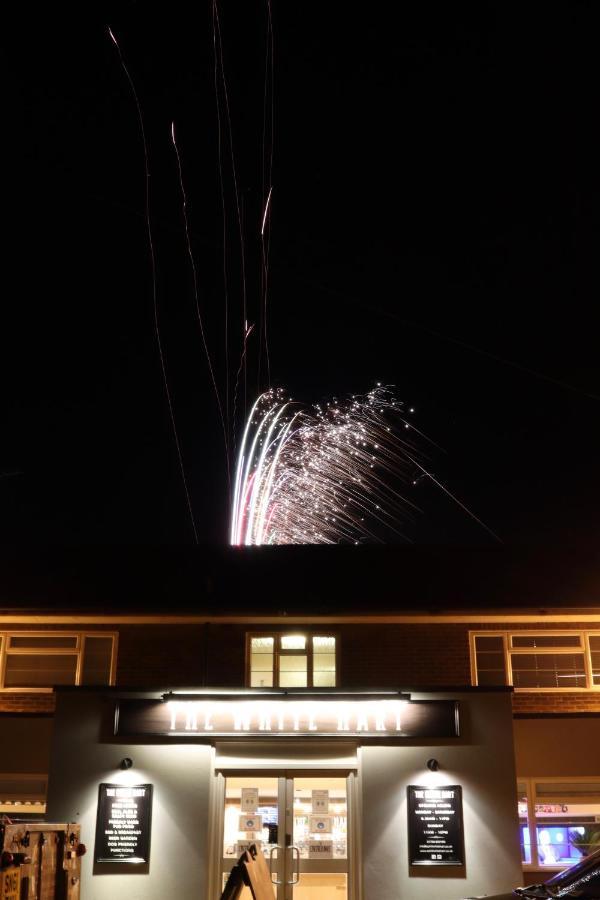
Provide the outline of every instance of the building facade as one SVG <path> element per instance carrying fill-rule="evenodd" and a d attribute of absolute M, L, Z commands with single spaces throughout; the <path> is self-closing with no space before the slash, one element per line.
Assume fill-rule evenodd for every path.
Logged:
<path fill-rule="evenodd" d="M 461 577 L 441 566 L 428 574 L 418 559 L 419 579 L 407 576 L 400 592 L 393 576 L 402 559 L 386 557 L 379 601 L 364 602 L 371 558 L 334 597 L 321 562 L 311 568 L 309 554 L 283 610 L 272 600 L 282 573 L 276 569 L 267 603 L 259 598 L 265 572 L 240 569 L 232 586 L 229 567 L 198 565 L 199 576 L 161 577 L 170 604 L 132 594 L 111 575 L 101 592 L 114 591 L 101 603 L 80 585 L 73 610 L 56 602 L 68 585 L 57 578 L 46 603 L 4 603 L 0 621 L 0 810 L 12 816 L 43 814 L 57 821 L 81 821 L 82 839 L 95 848 L 100 785 L 153 785 L 150 859 L 132 866 L 84 858 L 81 896 L 101 897 L 131 889 L 131 877 L 149 895 L 166 891 L 175 845 L 191 846 L 179 896 L 218 898 L 228 870 L 246 841 L 259 840 L 270 855 L 280 900 L 320 897 L 430 896 L 433 877 L 439 896 L 451 898 L 494 892 L 544 879 L 600 844 L 600 775 L 594 750 L 600 740 L 600 610 L 560 583 L 545 587 L 545 606 L 531 604 L 532 588 L 509 591 L 488 561 L 460 568 L 481 594 L 488 588 L 494 604 L 476 603 Z M 418 859 L 416 790 L 440 791 L 460 789 L 460 804 L 450 814 L 461 818 L 463 830 L 439 860 Z M 139 703 L 155 707 L 159 716 L 176 707 L 175 727 L 157 731 L 129 713 Z M 427 725 L 425 711 L 458 708 L 457 733 L 448 732 L 448 722 Z M 429 585 L 427 602 L 417 602 L 415 588 L 424 577 Z M 257 829 L 240 829 L 243 811 L 256 818 Z M 323 808 L 323 840 L 312 830 Z M 400 728 L 389 710 L 403 703 Z M 434 855 L 435 828 L 423 853 Z M 186 594 L 192 586 L 201 595 L 194 605 Z M 408 721 L 424 712 L 420 731 Z M 578 605 L 557 602 L 559 593 Z"/>

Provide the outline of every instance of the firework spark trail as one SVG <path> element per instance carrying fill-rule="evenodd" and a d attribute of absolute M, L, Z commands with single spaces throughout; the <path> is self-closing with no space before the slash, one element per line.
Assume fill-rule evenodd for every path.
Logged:
<path fill-rule="evenodd" d="M 438 480 L 414 459 L 412 461 L 422 474 L 438 487 L 464 511 L 493 537 L 497 542 L 502 543 L 502 539 L 453 494 Z"/>
<path fill-rule="evenodd" d="M 245 376 L 245 368 L 247 349 L 247 345 L 248 339 L 254 328 L 254 323 L 249 326 L 245 322 L 245 329 L 242 352 L 236 378 L 233 397 L 233 408 L 232 417 L 234 429 L 233 440 L 233 454 L 235 458 L 237 446 L 236 440 L 237 430 L 236 426 L 237 422 L 237 401 L 240 377 L 243 368 Z M 244 399 L 244 413 L 246 408 Z"/>
<path fill-rule="evenodd" d="M 373 528 L 376 523 L 403 535 L 395 526 L 399 521 L 410 517 L 410 510 L 416 507 L 387 485 L 380 472 L 411 481 L 414 465 L 407 453 L 417 454 L 416 447 L 392 434 L 385 415 L 401 411 L 387 389 L 379 387 L 367 395 L 306 410 L 289 400 L 278 390 L 269 390 L 256 401 L 248 420 L 238 455 L 230 538 L 232 544 L 334 543 L 379 540 Z"/>
<path fill-rule="evenodd" d="M 269 213 L 272 190 L 272 186 L 270 186 L 265 206 L 261 228 L 261 250 L 263 297 L 262 295 L 261 326 L 261 332 L 264 336 L 265 354 L 267 370 L 267 379 L 269 388 L 271 383 L 270 366 L 270 358 L 268 340 L 267 306 L 268 292 L 268 239 L 265 243 L 265 229 Z"/>
<path fill-rule="evenodd" d="M 219 100 L 218 64 L 217 43 L 217 15 L 216 0 L 213 0 L 212 8 L 213 22 L 213 40 L 214 68 L 213 72 L 217 122 L 217 156 L 218 162 L 222 220 L 223 265 L 225 327 L 224 332 L 225 376 L 225 407 L 226 429 L 228 433 L 230 425 L 229 414 L 229 337 L 228 333 L 229 317 L 229 295 L 227 269 L 227 220 L 222 155 L 222 137 L 221 116 Z M 228 458 L 228 468 L 230 463 Z"/>
<path fill-rule="evenodd" d="M 262 196 L 264 204 L 264 210 L 261 227 L 261 276 L 260 321 L 258 373 L 259 392 L 260 390 L 260 372 L 263 344 L 264 343 L 267 374 L 267 386 L 271 387 L 270 359 L 267 324 L 268 280 L 270 236 L 268 231 L 265 239 L 265 229 L 271 201 L 274 145 L 274 37 L 271 2 L 266 0 L 267 22 L 263 100 L 262 163 Z"/>
<path fill-rule="evenodd" d="M 269 190 L 264 210 L 261 227 L 261 237 L 264 237 L 265 228 L 267 220 L 269 210 L 272 191 L 272 185 Z"/>
<path fill-rule="evenodd" d="M 420 434 L 402 415 L 402 408 L 389 389 L 379 386 L 367 394 L 306 409 L 286 399 L 283 391 L 271 389 L 258 398 L 249 416 L 238 456 L 230 537 L 232 545 L 331 543 L 381 541 L 376 529 L 382 526 L 407 539 L 397 526 L 402 520 L 411 520 L 418 507 L 390 486 L 390 481 L 414 482 L 415 469 L 434 484 L 496 540 L 500 540 L 494 532 L 424 467 L 425 457 L 412 441 L 400 437 L 390 425 L 390 416 Z"/>
<path fill-rule="evenodd" d="M 174 122 L 171 124 L 171 137 L 177 160 L 180 188 L 182 200 L 182 212 L 184 224 L 188 255 L 192 272 L 195 307 L 205 353 L 216 398 L 222 426 L 227 464 L 227 474 L 230 483 L 231 478 L 230 473 L 228 437 L 224 413 L 212 362 L 207 343 L 199 302 L 198 279 L 197 270 L 191 244 L 187 211 L 187 198 L 184 184 L 182 166 L 179 151 L 176 140 Z"/>
<path fill-rule="evenodd" d="M 215 89 L 217 93 L 217 108 L 218 106 L 218 94 L 217 71 L 219 62 L 228 133 L 231 163 L 231 169 L 238 227 L 240 247 L 240 255 L 242 302 L 242 321 L 244 329 L 247 318 L 247 305 L 245 259 L 245 247 L 241 212 L 233 143 L 233 133 L 230 110 L 229 97 L 225 75 L 221 29 L 217 0 L 213 0 L 213 38 L 215 58 Z M 227 392 L 226 407 L 229 411 L 229 374 L 227 370 L 226 374 L 227 384 Z M 218 112 L 219 138 L 219 163 L 221 167 L 220 116 Z M 227 340 L 228 323 L 226 329 L 226 344 Z M 217 45 L 218 47 L 218 62 L 217 61 Z M 223 189 L 221 169 L 221 184 Z M 226 355 L 229 350 L 226 346 Z M 225 227 L 225 214 L 223 214 Z"/>
<path fill-rule="evenodd" d="M 125 74 L 133 95 L 138 115 L 143 147 L 145 167 L 145 216 L 150 254 L 154 325 L 164 386 L 183 485 L 195 541 L 199 542 L 195 520 L 186 478 L 180 442 L 176 426 L 173 405 L 167 376 L 165 359 L 159 325 L 155 252 L 150 215 L 150 179 L 149 156 L 143 116 L 141 106 L 135 86 L 126 64 L 119 44 L 112 30 L 108 26 L 108 33 L 117 50 L 121 66 Z"/>

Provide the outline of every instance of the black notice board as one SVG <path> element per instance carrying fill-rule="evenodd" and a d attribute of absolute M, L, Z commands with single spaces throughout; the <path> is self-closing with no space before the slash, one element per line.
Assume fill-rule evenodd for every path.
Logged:
<path fill-rule="evenodd" d="M 141 864 L 149 862 L 151 824 L 152 792 L 153 786 L 149 784 L 126 785 L 102 783 L 99 788 L 95 846 L 95 863 L 118 863 Z"/>
<path fill-rule="evenodd" d="M 462 788 L 458 785 L 442 785 L 435 788 L 421 785 L 408 785 L 408 817 L 409 861 L 410 865 L 456 866 L 464 865 L 464 844 L 462 802 Z"/>

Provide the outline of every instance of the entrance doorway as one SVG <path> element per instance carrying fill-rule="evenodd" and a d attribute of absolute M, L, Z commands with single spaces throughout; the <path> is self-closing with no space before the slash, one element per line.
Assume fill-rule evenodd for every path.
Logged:
<path fill-rule="evenodd" d="M 223 886 L 231 869 L 243 851 L 253 842 L 262 849 L 270 869 L 275 900 L 350 900 L 349 869 L 351 825 L 349 805 L 349 778 L 342 774 L 316 776 L 287 773 L 269 777 L 263 775 L 225 776 L 222 854 L 221 874 Z M 252 900 L 249 889 L 245 888 L 240 900 Z"/>

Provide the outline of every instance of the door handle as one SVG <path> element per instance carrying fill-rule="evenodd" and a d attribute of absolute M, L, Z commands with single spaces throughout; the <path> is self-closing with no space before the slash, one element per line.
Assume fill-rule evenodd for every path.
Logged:
<path fill-rule="evenodd" d="M 299 883 L 300 877 L 300 850 L 298 846 L 294 845 L 290 845 L 287 849 L 291 851 L 292 859 L 293 863 L 294 851 L 296 851 L 297 855 L 297 863 L 295 872 L 292 870 L 292 879 L 285 882 L 288 885 L 295 885 Z"/>
<path fill-rule="evenodd" d="M 284 849 L 281 845 L 275 845 L 270 849 L 269 856 L 269 872 L 271 880 L 271 883 L 278 885 L 283 885 L 285 881 L 277 879 L 278 878 L 273 879 L 272 865 L 274 857 L 274 852 Z"/>

